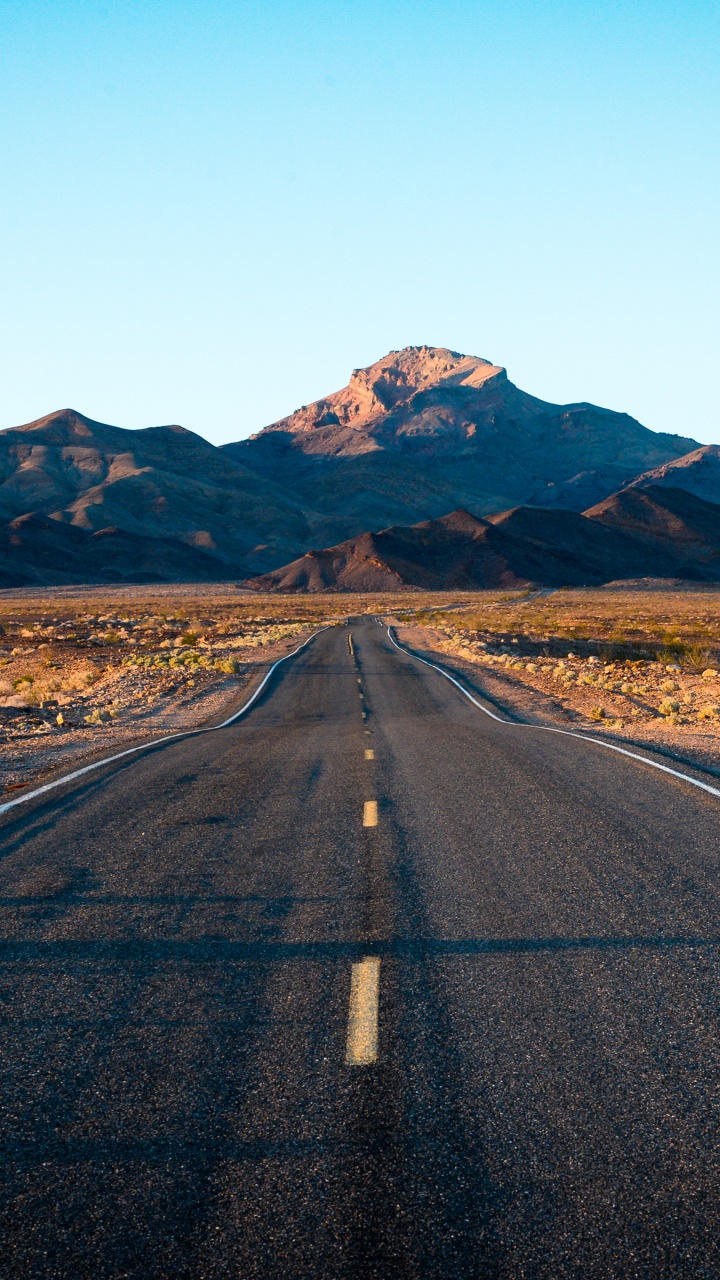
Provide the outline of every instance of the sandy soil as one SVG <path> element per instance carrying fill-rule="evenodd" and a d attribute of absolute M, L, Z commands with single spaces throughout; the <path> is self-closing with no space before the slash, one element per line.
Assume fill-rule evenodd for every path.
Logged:
<path fill-rule="evenodd" d="M 531 722 L 590 730 L 619 742 L 642 744 L 720 774 L 720 592 L 672 591 L 598 591 L 413 595 L 377 597 L 249 597 L 227 584 L 61 588 L 0 592 L 0 794 L 70 769 L 91 758 L 157 736 L 218 721 L 240 704 L 258 673 L 324 623 L 367 612 L 396 618 L 400 637 L 413 648 L 441 658 L 512 714 Z"/>
<path fill-rule="evenodd" d="M 0 703 L 0 787 L 5 795 L 114 751 L 162 735 L 217 722 L 237 709 L 263 672 L 274 661 L 292 651 L 311 631 L 299 631 L 249 652 L 241 648 L 220 653 L 219 660 L 235 670 L 225 671 L 186 662 L 180 668 L 128 666 L 121 660 L 106 664 L 107 653 L 74 662 L 72 670 L 81 669 L 75 677 L 64 663 L 62 684 L 80 686 L 42 700 L 42 705 L 29 705 L 21 695 L 5 696 Z M 15 655 L 9 674 L 20 665 L 24 671 L 32 670 L 32 653 L 26 649 Z M 92 684 L 83 689 L 81 682 L 84 672 L 93 665 L 100 669 Z"/>
<path fill-rule="evenodd" d="M 720 672 L 712 668 L 701 671 L 684 670 L 678 665 L 647 661 L 604 663 L 600 659 L 575 656 L 570 643 L 564 658 L 523 654 L 521 645 L 482 642 L 468 633 L 449 634 L 446 628 L 398 623 L 396 631 L 399 640 L 431 660 L 435 658 L 466 677 L 500 707 L 526 722 L 591 731 L 619 743 L 643 745 L 697 765 L 720 776 Z"/>

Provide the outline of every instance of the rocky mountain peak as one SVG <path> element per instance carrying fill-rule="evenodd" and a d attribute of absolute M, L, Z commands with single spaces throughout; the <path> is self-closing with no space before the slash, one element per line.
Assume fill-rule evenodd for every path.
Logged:
<path fill-rule="evenodd" d="M 519 533 L 533 537 L 554 522 L 575 539 L 587 525 L 563 506 L 583 511 L 630 484 L 684 488 L 711 502 L 720 492 L 720 450 L 687 438 L 653 433 L 627 415 L 583 403 L 551 404 L 515 387 L 501 366 L 446 348 L 423 345 L 392 351 L 371 365 L 353 371 L 347 386 L 267 427 L 255 437 L 218 448 L 176 424 L 129 430 L 97 422 L 71 409 L 62 409 L 24 426 L 0 432 L 0 535 L 4 520 L 10 540 L 20 536 L 13 521 L 37 516 L 25 528 L 24 550 L 0 555 L 0 582 L 122 579 L 140 563 L 128 544 L 104 540 L 104 558 L 96 556 L 96 536 L 111 528 L 130 538 L 147 572 L 201 577 L 261 573 L 303 558 L 302 579 L 308 564 L 322 567 L 318 582 L 331 582 L 336 547 L 352 540 L 352 563 L 364 562 L 359 581 L 374 582 L 377 531 L 413 528 L 410 541 L 441 562 L 447 540 L 467 544 Z M 548 566 L 527 560 L 527 580 L 542 580 Z M 387 572 L 393 581 L 403 572 L 399 559 Z M 556 508 L 530 516 L 528 505 Z M 193 559 L 189 549 L 203 548 L 203 560 Z M 407 535 L 393 534 L 399 553 Z M 310 548 L 331 548 L 304 559 Z M 503 520 L 480 519 L 504 511 Z M 556 565 L 554 582 L 567 571 Z M 168 559 L 168 540 L 178 546 Z M 17 568 L 24 556 L 24 579 Z"/>
<path fill-rule="evenodd" d="M 485 359 L 466 355 L 443 348 L 436 348 L 424 345 L 391 352 L 373 365 L 353 371 L 348 390 L 372 391 L 379 403 L 381 411 L 389 409 L 399 402 L 407 400 L 416 392 L 443 383 L 453 383 L 467 385 L 479 385 L 488 378 L 505 372 Z"/>
<path fill-rule="evenodd" d="M 409 401 L 416 393 L 436 387 L 456 385 L 477 388 L 493 377 L 505 377 L 505 370 L 482 358 L 424 345 L 393 351 L 371 365 L 353 370 L 348 386 L 301 409 L 268 427 L 264 431 L 280 431 L 301 434 L 315 431 L 319 428 L 348 427 L 358 430 L 366 429 L 394 408 Z"/>
<path fill-rule="evenodd" d="M 2 434 L 17 433 L 30 433 L 44 437 L 44 441 L 76 443 L 95 438 L 98 430 L 114 430 L 104 424 L 100 424 L 71 408 L 66 408 L 51 412 L 39 419 L 19 427 L 10 429 Z"/>

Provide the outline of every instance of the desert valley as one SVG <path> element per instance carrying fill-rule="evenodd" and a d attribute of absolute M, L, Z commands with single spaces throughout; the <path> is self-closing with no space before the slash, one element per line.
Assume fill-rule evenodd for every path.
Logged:
<path fill-rule="evenodd" d="M 129 431 L 96 423 L 69 409 L 0 434 L 2 537 L 0 612 L 0 765 L 3 786 L 16 790 L 109 746 L 218 721 L 277 659 L 324 624 L 366 614 L 386 618 L 419 652 L 434 655 L 519 718 L 592 729 L 618 740 L 642 742 L 720 771 L 720 448 L 649 430 L 626 415 L 586 404 L 551 405 L 517 389 L 498 365 L 443 349 L 420 347 L 392 353 L 368 368 L 354 371 L 348 386 L 238 443 L 217 447 L 176 425 Z"/>
<path fill-rule="evenodd" d="M 1 19 L 3 416 L 0 422 L 0 1000 L 1 1280 L 713 1280 L 720 1275 L 720 431 L 712 371 L 718 339 L 717 220 L 720 29 L 713 4 L 350 4 L 8 0 Z"/>
<path fill-rule="evenodd" d="M 618 1024 L 609 1055 L 616 1072 L 629 964 L 649 964 L 648 1018 L 658 1042 L 658 981 L 694 950 L 714 866 L 720 774 L 720 448 L 652 431 L 625 415 L 585 404 L 549 405 L 517 389 L 500 367 L 438 348 L 408 348 L 353 374 L 347 387 L 236 444 L 217 447 L 176 425 L 129 432 L 67 410 L 0 434 L 0 808 L 5 824 L 3 919 L 16 1069 L 11 1077 L 12 1179 L 20 1228 L 6 1230 L 17 1280 L 42 1272 L 52 1256 L 114 1258 L 118 1221 L 126 1275 L 183 1275 L 391 1275 L 399 1249 L 417 1260 L 402 1275 L 477 1275 L 474 1228 L 487 1193 L 475 1153 L 466 1161 L 474 1208 L 451 1232 L 416 1210 L 455 1194 L 457 1027 L 471 1009 L 480 1039 L 468 1056 L 481 1075 L 495 1033 L 493 1179 L 502 1188 L 519 1162 L 522 1206 L 539 1178 L 514 1136 L 553 1090 L 577 1125 L 578 1026 Z M 357 1208 L 361 1246 L 335 1241 L 308 1266 L 317 1239 L 302 1215 L 318 1194 L 318 1153 L 374 1188 L 392 1151 L 386 1206 L 408 1200 L 402 1229 L 394 1217 L 376 1269 L 356 1266 L 373 1213 Z M 513 1277 L 537 1254 L 533 1230 L 499 1208 L 496 1231 Z M 581 1158 L 594 1171 L 607 1129 L 594 1085 L 606 1042 L 591 1047 L 581 1111 L 598 1123 Z M 208 1246 L 205 1211 L 187 1213 L 184 1187 L 201 1152 L 201 1201 L 222 1204 Z M 537 1094 L 518 1093 L 520 1125 L 507 1125 L 507 1101 L 538 1056 Z M 584 1238 L 572 1195 L 555 1209 L 559 1238 Z M 469 1249 L 467 1266 L 420 1264 L 449 1241 Z M 574 1002 L 566 1044 L 563 1012 L 545 1016 L 555 966 L 562 998 Z M 509 1070 L 506 1047 L 529 999 L 533 1015 Z M 413 1137 L 408 1165 L 398 1136 L 420 1106 L 424 1136 Z M 154 1239 L 159 1269 L 134 1264 L 140 1233 Z M 447 984 L 463 980 L 460 1020 L 446 1021 Z M 672 1144 L 658 1175 L 676 1198 L 676 1151 Z M 631 1054 L 618 1097 L 632 1099 L 638 1070 Z M 462 1136 L 488 1112 L 473 1093 Z M 608 1276 L 603 1243 L 586 1275 Z M 496 983 L 499 1014 L 477 1002 Z M 277 1216 L 292 1223 L 290 1244 L 276 1237 Z M 336 1167 L 329 1202 L 346 1205 Z M 71 1225 L 58 1237 L 54 1196 Z M 548 1023 L 548 1045 L 537 1056 L 538 1027 Z M 615 1196 L 617 1160 L 604 1155 Z M 215 1266 L 218 1241 L 234 1264 Z M 553 1265 L 537 1275 L 578 1275 Z M 412 1189 L 417 1168 L 431 1190 Z"/>

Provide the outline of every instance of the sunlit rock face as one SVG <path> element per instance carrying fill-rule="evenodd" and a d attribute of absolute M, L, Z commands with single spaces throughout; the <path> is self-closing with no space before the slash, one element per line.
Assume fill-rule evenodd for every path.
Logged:
<path fill-rule="evenodd" d="M 500 365 L 443 348 L 420 346 L 392 352 L 369 367 L 354 370 L 346 387 L 292 413 L 244 441 L 218 448 L 177 424 L 132 431 L 100 423 L 68 408 L 0 434 L 0 586 L 32 582 L 206 579 L 240 577 L 271 571 L 310 551 L 395 526 L 411 526 L 463 509 L 476 518 L 524 505 L 580 512 L 632 484 L 670 486 L 684 483 L 702 498 L 720 491 L 718 457 L 690 439 L 652 432 L 628 416 L 588 404 L 552 405 L 517 388 Z"/>
<path fill-rule="evenodd" d="M 224 447 L 231 457 L 281 485 L 317 512 L 312 546 L 328 545 L 363 532 L 440 516 L 460 507 L 480 516 L 524 503 L 582 511 L 622 487 L 644 470 L 670 462 L 698 446 L 691 439 L 652 432 L 627 415 L 586 404 L 554 405 L 522 391 L 508 379 L 505 369 L 485 359 L 423 345 L 392 352 L 368 368 L 354 370 L 346 387 L 298 410 L 245 441 Z"/>

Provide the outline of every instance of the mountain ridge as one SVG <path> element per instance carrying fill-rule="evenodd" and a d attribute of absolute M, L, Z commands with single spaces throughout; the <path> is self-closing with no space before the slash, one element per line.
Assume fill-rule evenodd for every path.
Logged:
<path fill-rule="evenodd" d="M 132 431 L 93 420 L 69 408 L 0 433 L 0 582 L 133 580 L 133 576 L 250 578 L 284 566 L 314 547 L 332 547 L 366 533 L 416 525 L 464 508 L 477 519 L 522 506 L 583 511 L 626 487 L 672 487 L 676 474 L 720 497 L 720 450 L 688 438 L 653 432 L 629 416 L 583 402 L 556 406 L 515 387 L 503 366 L 446 348 L 407 347 L 353 373 L 346 388 L 303 407 L 245 440 L 218 447 L 175 423 Z M 57 555 L 48 549 L 55 531 Z"/>
<path fill-rule="evenodd" d="M 413 523 L 461 507 L 480 515 L 522 503 L 546 504 L 543 496 L 584 472 L 589 478 L 582 495 L 583 507 L 598 501 L 642 472 L 669 462 L 700 446 L 692 438 L 652 432 L 627 415 L 582 402 L 560 405 L 540 400 L 515 386 L 502 366 L 443 348 L 413 347 L 394 352 L 363 370 L 354 372 L 347 387 L 298 410 L 246 440 L 221 446 L 231 457 L 272 478 L 318 512 L 326 543 L 395 523 Z"/>
<path fill-rule="evenodd" d="M 585 513 L 522 506 L 481 519 L 461 510 L 409 527 L 395 526 L 321 550 L 313 550 L 289 564 L 243 584 L 255 590 L 276 593 L 479 589 L 517 587 L 593 586 L 625 578 L 683 578 L 711 582 L 720 581 L 720 507 L 681 490 L 661 486 L 617 494 Z"/>
<path fill-rule="evenodd" d="M 151 539 L 158 539 L 158 561 L 167 562 L 167 540 L 208 553 L 218 579 L 255 571 L 264 566 L 255 549 L 263 544 L 269 524 L 274 528 L 276 544 L 284 543 L 290 554 L 309 532 L 302 507 L 267 479 L 260 478 L 200 436 L 176 425 L 133 431 L 95 422 L 72 410 L 62 410 L 20 427 L 0 432 L 0 521 L 9 522 L 30 514 L 94 533 L 111 527 L 144 540 L 151 561 Z M 93 579 L 93 568 L 73 558 L 66 566 L 74 581 L 87 572 Z M 62 563 L 47 568 L 54 583 L 63 572 Z M 200 563 L 188 550 L 187 561 L 190 574 Z M 159 580 L 167 576 L 159 563 Z M 209 570 L 203 559 L 203 579 Z"/>

